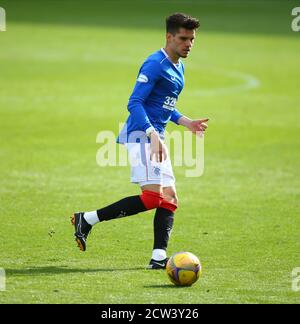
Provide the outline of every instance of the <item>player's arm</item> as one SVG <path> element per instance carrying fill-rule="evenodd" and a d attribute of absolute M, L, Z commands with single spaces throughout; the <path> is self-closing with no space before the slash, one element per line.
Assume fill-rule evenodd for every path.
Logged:
<path fill-rule="evenodd" d="M 177 124 L 180 125 L 184 126 L 194 133 L 196 134 L 205 132 L 208 126 L 207 123 L 209 120 L 208 118 L 193 120 L 187 117 L 182 115 L 177 121 Z"/>
<path fill-rule="evenodd" d="M 150 94 L 155 84 L 159 78 L 161 71 L 161 67 L 159 63 L 155 61 L 146 61 L 140 69 L 136 84 L 132 94 L 129 100 L 128 109 L 130 113 L 135 124 L 138 125 L 139 129 L 145 132 L 150 139 L 151 145 L 151 160 L 159 162 L 166 159 L 166 149 L 158 134 L 155 130 L 150 121 L 147 115 L 143 106 L 144 103 Z"/>
<path fill-rule="evenodd" d="M 139 129 L 147 133 L 148 134 L 153 128 L 151 123 L 147 115 L 143 106 L 144 102 L 146 101 L 159 77 L 160 76 L 161 68 L 159 63 L 155 61 L 146 61 L 141 68 L 132 94 L 129 99 L 128 106 L 128 110 L 132 116 L 133 122 L 137 125 Z"/>

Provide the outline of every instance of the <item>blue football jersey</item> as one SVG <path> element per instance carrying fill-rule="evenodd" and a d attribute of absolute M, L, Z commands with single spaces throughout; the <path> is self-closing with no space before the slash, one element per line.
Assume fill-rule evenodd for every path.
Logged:
<path fill-rule="evenodd" d="M 128 110 L 130 114 L 118 138 L 119 143 L 131 142 L 130 138 L 134 139 L 140 136 L 130 136 L 133 134 L 145 133 L 148 128 L 154 127 L 163 139 L 166 124 L 170 121 L 176 123 L 182 115 L 176 108 L 176 103 L 181 92 L 184 86 L 184 66 L 180 59 L 178 64 L 174 64 L 168 57 L 167 53 L 162 49 L 148 57 L 140 69 L 133 92 L 129 99 L 128 106 Z"/>

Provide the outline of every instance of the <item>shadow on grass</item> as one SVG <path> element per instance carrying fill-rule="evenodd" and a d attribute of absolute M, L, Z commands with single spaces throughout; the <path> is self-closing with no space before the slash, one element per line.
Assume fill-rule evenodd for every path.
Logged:
<path fill-rule="evenodd" d="M 36 266 L 38 267 L 33 267 L 21 269 L 5 269 L 6 271 L 7 276 L 14 276 L 23 275 L 27 276 L 46 275 L 68 274 L 69 273 L 88 273 L 105 272 L 132 271 L 145 270 L 145 268 L 143 267 L 127 268 L 104 268 L 86 269 L 70 268 L 62 266 L 61 267 L 57 266 Z"/>
<path fill-rule="evenodd" d="M 162 284 L 158 285 L 145 285 L 144 288 L 151 288 L 151 289 L 155 288 L 172 289 L 178 289 L 189 288 L 189 286 L 178 286 L 171 284 Z"/>

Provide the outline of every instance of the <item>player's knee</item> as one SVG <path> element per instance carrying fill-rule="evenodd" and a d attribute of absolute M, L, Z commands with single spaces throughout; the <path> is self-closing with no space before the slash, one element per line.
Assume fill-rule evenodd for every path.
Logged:
<path fill-rule="evenodd" d="M 176 206 L 178 205 L 170 201 L 164 200 L 163 201 L 160 206 L 160 208 L 163 208 L 168 210 L 174 213 L 176 210 L 178 206 Z"/>
<path fill-rule="evenodd" d="M 172 197 L 172 203 L 176 205 L 177 207 L 179 203 L 178 196 L 176 194 Z"/>
<path fill-rule="evenodd" d="M 164 198 L 164 199 L 160 207 L 163 208 L 164 208 L 173 212 L 175 212 L 178 207 L 178 198 L 175 192 L 167 195 L 165 193 Z"/>
<path fill-rule="evenodd" d="M 176 193 L 177 192 L 171 192 L 173 193 L 164 194 L 164 200 L 165 200 L 177 206 L 178 206 L 178 197 Z"/>
<path fill-rule="evenodd" d="M 148 210 L 160 207 L 164 199 L 163 195 L 160 193 L 152 191 L 146 190 L 145 189 L 140 197 L 146 209 Z"/>

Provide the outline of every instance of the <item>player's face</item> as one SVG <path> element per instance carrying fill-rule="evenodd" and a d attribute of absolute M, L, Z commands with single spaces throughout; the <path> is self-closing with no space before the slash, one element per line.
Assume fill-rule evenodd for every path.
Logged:
<path fill-rule="evenodd" d="M 189 30 L 184 28 L 180 28 L 178 32 L 174 35 L 170 34 L 169 32 L 167 36 L 169 45 L 175 54 L 179 56 L 179 57 L 186 58 L 189 54 L 190 51 L 193 45 L 195 37 L 195 30 Z"/>

